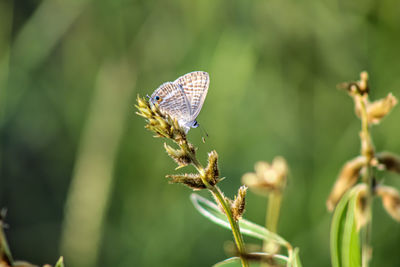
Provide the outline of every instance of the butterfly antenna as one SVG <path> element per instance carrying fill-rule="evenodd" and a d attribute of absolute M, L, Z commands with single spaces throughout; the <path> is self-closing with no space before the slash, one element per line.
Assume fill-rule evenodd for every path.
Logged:
<path fill-rule="evenodd" d="M 207 138 L 209 137 L 209 136 L 204 127 L 200 124 L 199 123 L 200 128 Z M 205 143 L 206 141 L 205 142 L 205 138 L 206 137 L 202 136 L 202 142 Z"/>

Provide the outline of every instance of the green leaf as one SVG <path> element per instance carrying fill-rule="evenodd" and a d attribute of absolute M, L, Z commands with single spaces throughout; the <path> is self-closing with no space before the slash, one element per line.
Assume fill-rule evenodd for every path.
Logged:
<path fill-rule="evenodd" d="M 268 257 L 272 257 L 275 262 L 276 265 L 273 266 L 286 266 L 289 262 L 287 257 L 282 255 L 273 255 L 266 253 L 262 252 L 264 253 L 249 253 L 249 257 L 254 256 L 255 260 L 254 261 L 250 261 L 250 267 L 254 267 L 265 266 L 265 263 L 256 260 L 257 257 L 268 256 Z M 215 267 L 242 267 L 241 261 L 240 257 L 231 257 L 212 266 Z"/>
<path fill-rule="evenodd" d="M 357 191 L 353 190 L 349 201 L 346 220 L 343 234 L 344 234 L 343 238 L 342 253 L 343 257 L 342 262 L 343 262 L 343 266 L 348 267 L 356 267 L 361 266 L 361 256 L 360 241 L 359 234 L 357 230 L 357 225 L 355 216 L 355 212 L 357 199 Z"/>
<path fill-rule="evenodd" d="M 231 229 L 230 225 L 227 218 L 225 214 L 221 212 L 217 205 L 203 197 L 197 194 L 192 193 L 191 196 L 191 200 L 197 210 L 204 216 L 213 222 L 228 229 Z M 271 241 L 286 247 L 290 247 L 290 244 L 284 239 L 275 233 L 271 232 L 265 228 L 250 221 L 244 219 L 240 219 L 239 224 L 241 233 L 261 240 Z"/>
<path fill-rule="evenodd" d="M 332 267 L 341 267 L 341 246 L 342 240 L 343 224 L 347 210 L 348 203 L 349 197 L 349 193 L 346 193 L 341 199 L 335 209 L 332 219 L 330 235 L 330 243 L 331 255 Z"/>
<path fill-rule="evenodd" d="M 360 245 L 359 236 L 356 225 L 355 211 L 355 207 L 357 199 L 357 188 L 354 188 L 345 194 L 337 205 L 332 219 L 331 232 L 331 258 L 333 267 L 357 267 L 361 266 Z"/>
<path fill-rule="evenodd" d="M 293 257 L 292 255 L 290 262 L 290 266 L 295 267 L 302 267 L 302 266 L 299 255 L 299 249 L 297 248 L 295 248 L 293 253 Z"/>
<path fill-rule="evenodd" d="M 64 267 L 63 256 L 61 256 L 57 262 L 55 266 L 56 267 Z"/>
<path fill-rule="evenodd" d="M 242 267 L 242 263 L 241 262 L 240 257 L 232 257 L 220 262 L 212 266 L 215 267 Z"/>
<path fill-rule="evenodd" d="M 5 234 L 3 230 L 3 226 L 4 224 L 2 219 L 1 218 L 4 215 L 0 215 L 0 258 L 0 262 L 4 261 L 5 262 L 8 264 L 13 265 L 13 261 L 14 262 L 12 257 L 11 252 L 8 245 Z M 2 210 L 1 213 L 4 213 Z"/>

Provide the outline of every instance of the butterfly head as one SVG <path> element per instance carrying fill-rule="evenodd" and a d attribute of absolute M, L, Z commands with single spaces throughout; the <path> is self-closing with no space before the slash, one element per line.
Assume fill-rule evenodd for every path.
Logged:
<path fill-rule="evenodd" d="M 197 128 L 199 125 L 197 121 L 198 120 L 194 120 L 192 123 L 191 127 L 193 128 Z"/>
<path fill-rule="evenodd" d="M 153 95 L 155 96 L 150 97 L 150 102 L 151 100 L 152 104 L 159 104 L 161 103 L 163 99 L 162 97 L 158 95 Z"/>

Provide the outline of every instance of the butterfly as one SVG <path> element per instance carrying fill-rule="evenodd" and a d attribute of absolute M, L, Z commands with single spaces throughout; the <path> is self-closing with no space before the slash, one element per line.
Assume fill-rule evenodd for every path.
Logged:
<path fill-rule="evenodd" d="M 167 82 L 158 87 L 151 96 L 149 100 L 153 104 L 157 103 L 160 111 L 167 114 L 172 118 L 177 120 L 180 126 L 184 129 L 186 134 L 191 128 L 199 127 L 196 119 L 199 114 L 205 100 L 208 91 L 209 83 L 209 76 L 207 72 L 199 71 L 191 72 L 184 75 L 172 82 Z"/>

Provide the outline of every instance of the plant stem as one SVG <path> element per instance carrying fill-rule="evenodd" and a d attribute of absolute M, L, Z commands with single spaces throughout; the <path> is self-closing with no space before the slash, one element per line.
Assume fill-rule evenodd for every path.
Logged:
<path fill-rule="evenodd" d="M 368 190 L 366 198 L 366 212 L 369 219 L 366 225 L 361 229 L 362 233 L 362 267 L 368 267 L 370 258 L 371 256 L 370 254 L 371 250 L 370 241 L 371 243 L 372 221 L 372 195 L 371 190 Z M 363 180 L 368 180 L 367 184 L 369 188 L 372 188 L 372 177 L 371 166 L 366 166 L 365 169 L 364 173 Z"/>
<path fill-rule="evenodd" d="M 275 191 L 273 192 L 269 195 L 268 210 L 268 214 L 266 222 L 267 229 L 271 231 L 276 233 L 277 231 L 278 219 L 279 219 L 280 211 L 282 197 L 282 193 L 279 189 L 279 191 Z"/>
<path fill-rule="evenodd" d="M 179 144 L 183 150 L 187 151 L 191 159 L 192 163 L 199 173 L 203 183 L 206 187 L 215 197 L 218 201 L 229 221 L 234 238 L 238 251 L 240 255 L 245 255 L 245 248 L 243 240 L 238 223 L 233 217 L 230 207 L 218 186 L 212 185 L 206 180 L 205 176 L 205 172 L 204 168 L 193 153 L 190 150 L 187 142 L 183 142 L 183 144 Z M 249 267 L 247 260 L 241 256 L 241 262 L 243 267 Z"/>
<path fill-rule="evenodd" d="M 240 255 L 246 254 L 245 253 L 245 248 L 242 236 L 240 232 L 240 229 L 237 221 L 234 220 L 231 210 L 228 204 L 225 200 L 219 188 L 220 187 L 214 186 L 212 190 L 211 191 L 218 200 L 224 211 L 228 219 L 231 226 L 232 232 Z M 248 265 L 247 260 L 241 257 L 242 267 L 247 267 Z"/>
<path fill-rule="evenodd" d="M 277 233 L 277 228 L 280 211 L 282 197 L 282 193 L 280 190 L 276 190 L 269 193 L 268 198 L 268 203 L 266 212 L 265 225 L 268 230 L 272 232 Z M 273 254 L 277 253 L 279 249 L 279 245 L 278 247 L 275 242 L 265 240 L 264 239 L 262 248 L 264 252 L 270 253 Z M 271 265 L 267 263 L 263 263 L 260 267 L 267 267 L 271 266 Z"/>
<path fill-rule="evenodd" d="M 362 181 L 367 184 L 369 189 L 366 196 L 366 212 L 369 219 L 366 225 L 362 229 L 361 239 L 362 241 L 362 267 L 368 267 L 370 258 L 370 243 L 371 239 L 372 219 L 371 213 L 372 215 L 373 181 L 373 174 L 372 170 L 371 161 L 374 156 L 374 148 L 372 144 L 369 128 L 367 112 L 366 107 L 367 96 L 364 97 L 358 94 L 356 94 L 356 100 L 360 104 L 361 120 L 361 131 L 360 135 L 361 141 L 361 154 L 367 159 L 366 164 L 363 169 Z"/>
<path fill-rule="evenodd" d="M 277 228 L 280 211 L 282 196 L 282 192 L 279 190 L 270 193 L 269 196 L 268 204 L 266 214 L 266 228 L 272 232 L 277 233 Z M 266 252 L 274 252 L 272 251 L 271 251 L 271 242 L 265 241 L 264 240 L 263 246 L 263 250 Z"/>

